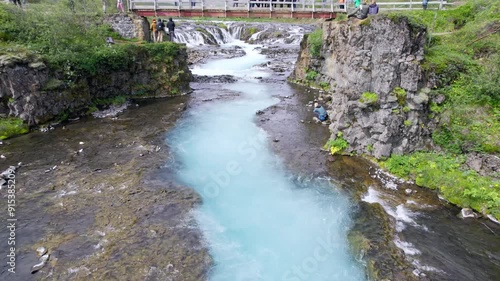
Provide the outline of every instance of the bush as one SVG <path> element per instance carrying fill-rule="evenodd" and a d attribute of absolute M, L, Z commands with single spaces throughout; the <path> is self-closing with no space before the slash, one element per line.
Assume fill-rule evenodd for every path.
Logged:
<path fill-rule="evenodd" d="M 312 57 L 319 57 L 320 55 L 321 50 L 323 42 L 323 33 L 322 29 L 316 29 L 316 30 L 308 35 L 307 40 L 309 51 Z"/>
<path fill-rule="evenodd" d="M 307 71 L 305 79 L 309 81 L 314 81 L 319 74 L 315 71 L 310 70 L 308 71 Z"/>
<path fill-rule="evenodd" d="M 335 139 L 331 139 L 325 144 L 324 149 L 328 150 L 332 155 L 341 152 L 346 149 L 349 145 L 347 141 L 343 138 L 343 132 L 338 132 L 337 135 Z"/>

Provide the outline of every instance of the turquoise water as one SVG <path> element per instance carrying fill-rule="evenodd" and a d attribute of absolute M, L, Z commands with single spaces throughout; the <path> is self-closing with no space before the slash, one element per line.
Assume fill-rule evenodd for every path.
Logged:
<path fill-rule="evenodd" d="M 214 265 L 210 274 L 210 280 L 335 280 L 344 281 L 365 280 L 363 267 L 350 255 L 346 238 L 350 223 L 349 213 L 352 205 L 327 178 L 299 179 L 284 169 L 279 160 L 269 148 L 269 139 L 265 132 L 254 123 L 255 112 L 278 102 L 272 95 L 268 86 L 251 78 L 266 75 L 262 70 L 251 69 L 253 65 L 264 62 L 265 58 L 252 50 L 253 47 L 240 43 L 250 55 L 236 59 L 213 61 L 192 71 L 198 74 L 234 74 L 243 78 L 241 82 L 220 86 L 222 88 L 240 93 L 239 98 L 205 104 L 191 109 L 168 136 L 167 141 L 175 155 L 178 181 L 198 191 L 204 202 L 195 212 L 195 216 L 214 259 Z M 203 95 L 203 91 L 197 91 L 193 95 Z"/>

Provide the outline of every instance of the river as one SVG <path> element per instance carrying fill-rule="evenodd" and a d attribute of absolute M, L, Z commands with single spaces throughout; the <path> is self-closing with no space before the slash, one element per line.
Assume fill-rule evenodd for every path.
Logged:
<path fill-rule="evenodd" d="M 351 223 L 349 213 L 351 202 L 326 178 L 313 178 L 307 181 L 296 181 L 297 177 L 285 169 L 279 159 L 269 148 L 270 137 L 254 123 L 255 113 L 277 103 L 278 99 L 273 96 L 273 89 L 254 77 L 267 76 L 266 72 L 252 66 L 263 62 L 267 59 L 255 50 L 255 46 L 237 42 L 248 54 L 239 58 L 216 60 L 194 69 L 193 74 L 230 74 L 240 77 L 237 83 L 223 85 L 221 91 L 233 93 L 237 98 L 199 106 L 190 110 L 168 137 L 167 142 L 175 153 L 178 181 L 197 190 L 204 202 L 194 213 L 215 261 L 209 280 L 364 280 L 363 267 L 350 253 L 346 237 Z M 194 95 L 203 96 L 203 91 L 197 91 Z"/>

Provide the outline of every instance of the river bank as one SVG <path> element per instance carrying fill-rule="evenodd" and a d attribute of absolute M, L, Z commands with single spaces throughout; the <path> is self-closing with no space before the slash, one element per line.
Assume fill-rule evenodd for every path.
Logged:
<path fill-rule="evenodd" d="M 91 277 L 102 280 L 133 280 L 198 280 L 203 279 L 211 263 L 207 250 L 201 242 L 200 233 L 193 223 L 189 211 L 201 202 L 199 196 L 189 188 L 176 184 L 166 176 L 163 170 L 170 152 L 164 141 L 164 133 L 172 127 L 185 108 L 188 97 L 184 97 L 140 101 L 139 107 L 134 106 L 116 117 L 102 118 L 86 118 L 45 133 L 35 132 L 3 142 L 1 149 L 6 158 L 0 160 L 0 167 L 2 171 L 12 164 L 23 163 L 16 173 L 17 189 L 16 274 L 9 274 L 4 265 L 0 278 L 7 280 L 81 280 Z M 50 256 L 48 264 L 35 274 L 31 274 L 31 267 L 39 261 L 35 251 L 39 247 L 46 247 Z M 1 241 L 7 241 L 6 232 L 1 232 Z M 5 265 L 7 257 L 2 254 L 2 260 Z M 6 213 L 2 213 L 2 220 L 6 219 Z"/>

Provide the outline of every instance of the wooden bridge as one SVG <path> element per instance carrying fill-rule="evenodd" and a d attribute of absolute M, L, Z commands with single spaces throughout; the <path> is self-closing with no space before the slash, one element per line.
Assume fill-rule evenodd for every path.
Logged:
<path fill-rule="evenodd" d="M 223 18 L 227 17 L 240 18 L 252 17 L 265 18 L 335 18 L 336 13 L 346 13 L 354 8 L 351 0 L 128 0 L 128 4 L 129 10 L 142 16 L 185 17 L 218 17 Z M 422 8 L 422 2 L 419 0 L 411 0 L 408 2 L 402 2 L 391 0 L 386 2 L 377 3 L 381 10 L 400 10 L 407 9 Z M 429 1 L 429 7 L 437 5 L 440 9 L 448 2 L 442 0 L 436 1 Z"/>

